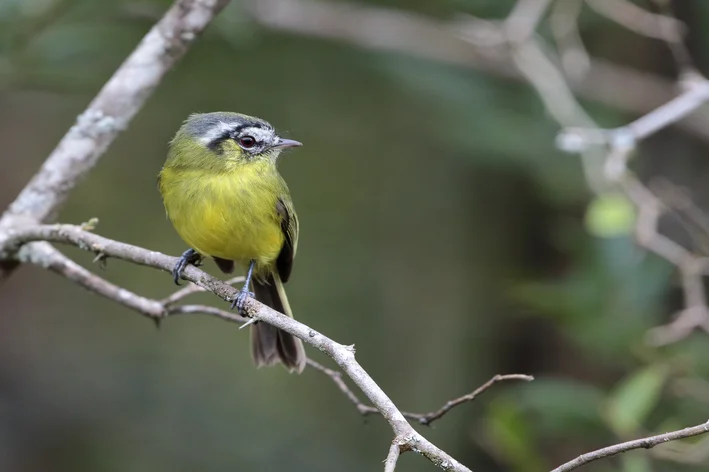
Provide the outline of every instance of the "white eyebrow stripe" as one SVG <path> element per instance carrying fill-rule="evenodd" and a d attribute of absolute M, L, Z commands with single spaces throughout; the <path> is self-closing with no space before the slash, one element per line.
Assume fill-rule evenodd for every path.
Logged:
<path fill-rule="evenodd" d="M 219 121 L 216 126 L 215 126 L 210 129 L 200 138 L 200 142 L 205 145 L 209 145 L 213 141 L 226 133 L 231 131 L 239 126 L 239 124 L 233 123 L 228 123 L 221 121 Z"/>

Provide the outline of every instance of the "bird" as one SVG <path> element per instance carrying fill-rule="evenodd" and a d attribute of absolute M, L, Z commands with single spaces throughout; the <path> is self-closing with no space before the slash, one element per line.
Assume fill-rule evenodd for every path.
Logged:
<path fill-rule="evenodd" d="M 167 157 L 158 177 L 158 187 L 168 218 L 181 238 L 189 246 L 171 272 L 177 285 L 184 269 L 189 264 L 197 265 L 206 257 L 211 257 L 222 272 L 232 273 L 236 262 L 246 270 L 245 283 L 231 304 L 242 313 L 247 300 L 251 297 L 288 316 L 293 317 L 283 284 L 289 280 L 298 243 L 299 223 L 287 184 L 278 171 L 276 163 L 283 150 L 301 146 L 301 142 L 280 137 L 270 123 L 257 117 L 231 112 L 213 112 L 189 115 L 170 142 Z M 282 363 L 289 372 L 301 373 L 307 363 L 302 340 L 263 322 L 256 322 L 251 329 L 251 355 L 257 367 Z"/>

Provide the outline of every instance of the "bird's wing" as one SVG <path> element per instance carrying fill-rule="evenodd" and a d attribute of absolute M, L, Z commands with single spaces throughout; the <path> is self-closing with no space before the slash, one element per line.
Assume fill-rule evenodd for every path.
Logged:
<path fill-rule="evenodd" d="M 287 282 L 291 272 L 297 248 L 299 227 L 297 216 L 294 210 L 290 199 L 279 198 L 276 204 L 276 209 L 280 219 L 280 226 L 285 238 L 283 246 L 276 261 L 276 265 L 282 282 Z"/>

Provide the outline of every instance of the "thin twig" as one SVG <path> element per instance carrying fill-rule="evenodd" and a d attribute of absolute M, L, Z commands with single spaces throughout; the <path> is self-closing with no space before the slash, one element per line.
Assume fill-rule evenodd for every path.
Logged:
<path fill-rule="evenodd" d="M 420 413 L 402 412 L 403 416 L 409 419 L 414 420 L 423 425 L 429 426 L 435 421 L 441 418 L 451 410 L 457 406 L 471 401 L 497 383 L 503 381 L 512 380 L 533 381 L 534 377 L 522 374 L 508 374 L 502 375 L 498 374 L 470 393 L 455 399 L 447 401 L 442 407 L 437 410 L 426 413 Z M 364 403 L 355 395 L 342 378 L 341 373 L 328 368 L 309 358 L 306 362 L 312 367 L 328 376 L 336 385 L 340 390 L 354 405 L 359 413 L 364 416 L 380 413 L 377 409 Z"/>
<path fill-rule="evenodd" d="M 169 296 L 165 298 L 160 301 L 163 305 L 168 306 L 173 305 L 181 301 L 185 298 L 191 295 L 196 293 L 205 292 L 205 289 L 199 286 L 192 283 L 189 283 L 188 285 L 178 290 Z M 232 285 L 239 283 L 244 282 L 245 278 L 242 276 L 237 276 L 225 281 L 226 284 Z"/>
<path fill-rule="evenodd" d="M 650 449 L 658 445 L 666 443 L 670 441 L 701 435 L 709 432 L 709 420 L 708 422 L 695 426 L 676 431 L 626 442 L 614 445 L 581 455 L 575 459 L 556 468 L 551 472 L 568 472 L 590 462 L 639 448 Z"/>
<path fill-rule="evenodd" d="M 205 290 L 201 287 L 192 283 L 189 283 L 184 287 L 174 292 L 174 293 L 163 299 L 160 302 L 167 306 L 173 305 L 179 302 L 184 298 L 196 293 L 204 292 Z"/>
<path fill-rule="evenodd" d="M 481 394 L 486 391 L 494 385 L 499 382 L 511 380 L 519 380 L 527 382 L 534 380 L 533 376 L 522 374 L 497 374 L 490 379 L 485 383 L 470 393 L 446 402 L 441 408 L 436 411 L 423 414 L 410 414 L 409 418 L 417 419 L 422 425 L 428 425 L 442 417 L 452 409 L 462 404 L 473 401 Z"/>
<path fill-rule="evenodd" d="M 206 305 L 183 305 L 179 306 L 168 306 L 166 309 L 166 314 L 170 316 L 184 314 L 204 314 L 220 318 L 228 321 L 232 321 L 238 323 L 245 323 L 249 321 L 249 318 L 242 317 L 235 312 L 231 312 Z"/>

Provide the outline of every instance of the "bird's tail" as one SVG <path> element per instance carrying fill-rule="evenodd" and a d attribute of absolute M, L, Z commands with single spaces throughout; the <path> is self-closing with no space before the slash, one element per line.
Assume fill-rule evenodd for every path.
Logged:
<path fill-rule="evenodd" d="M 251 334 L 252 356 L 257 367 L 272 365 L 281 361 L 290 372 L 301 373 L 307 363 L 303 345 L 301 340 L 264 322 L 259 322 L 252 327 Z M 278 273 L 273 273 L 263 280 L 253 280 L 253 288 L 256 299 L 275 310 L 288 316 L 293 317 L 284 288 Z"/>

